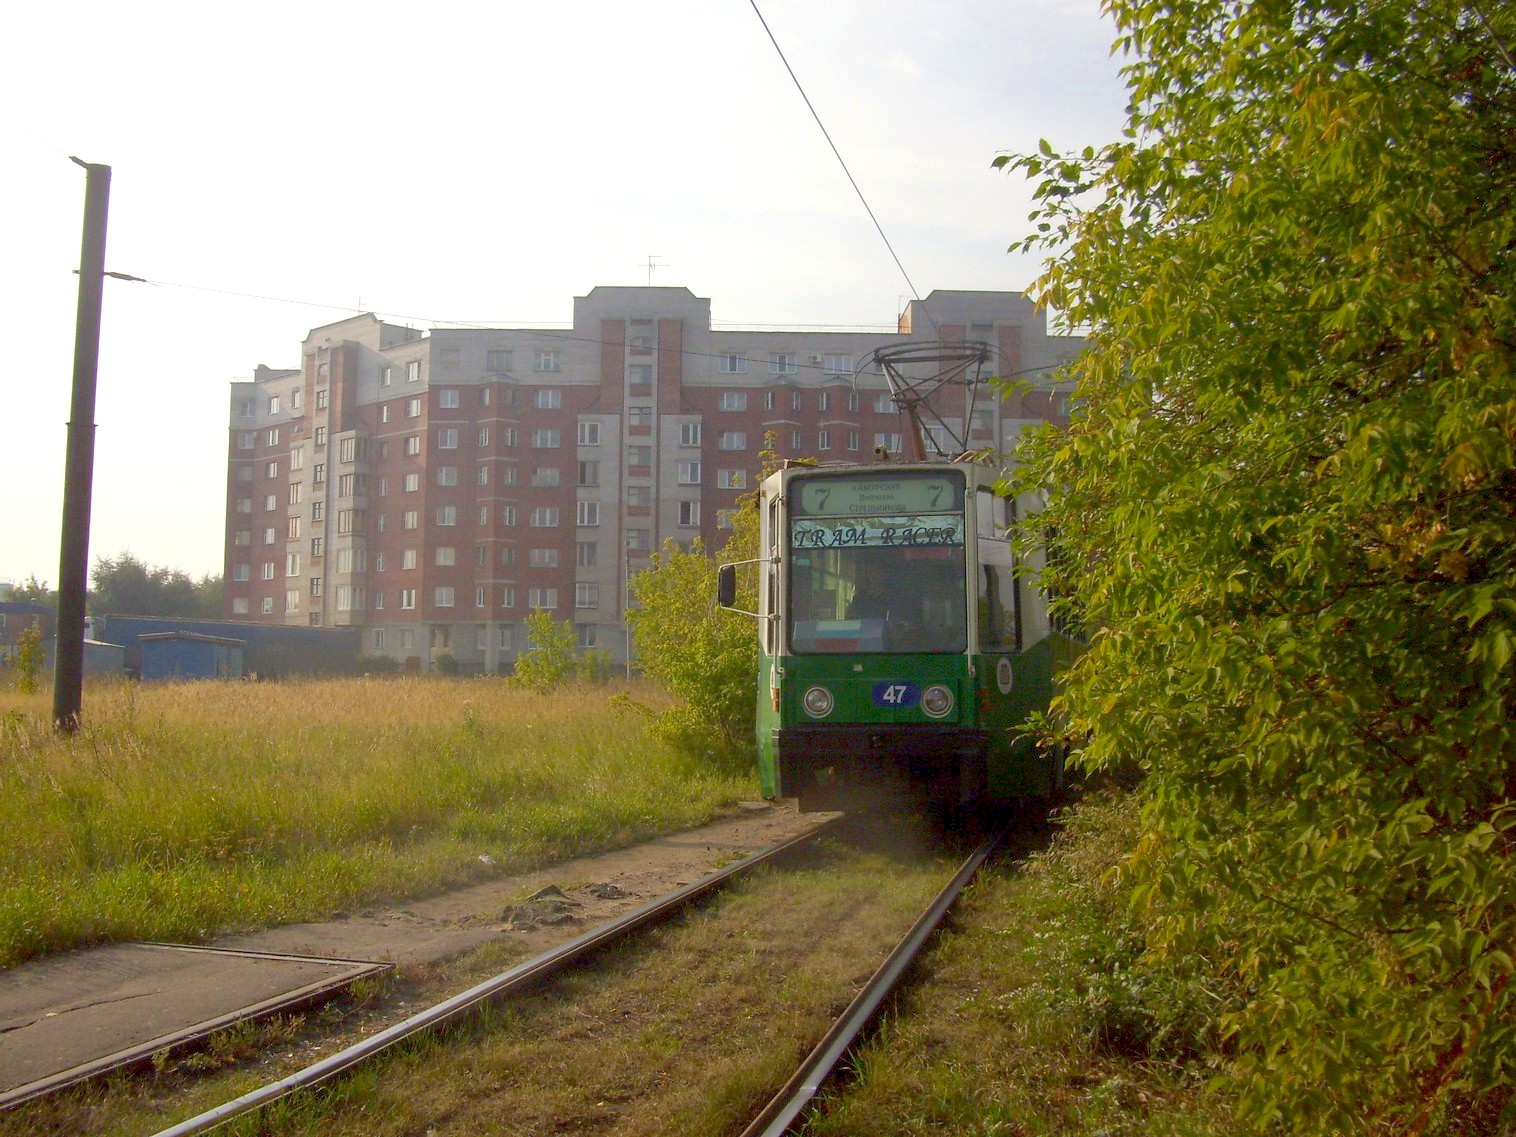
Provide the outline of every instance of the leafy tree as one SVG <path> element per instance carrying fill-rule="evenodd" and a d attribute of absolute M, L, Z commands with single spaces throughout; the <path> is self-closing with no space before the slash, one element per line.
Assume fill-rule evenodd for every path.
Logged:
<path fill-rule="evenodd" d="M 757 640 L 750 618 L 719 609 L 715 604 L 718 562 L 707 554 L 698 538 L 687 552 L 671 540 L 651 558 L 650 568 L 632 578 L 631 589 L 636 605 L 628 614 L 637 647 L 637 660 L 643 672 L 664 684 L 677 702 L 657 719 L 656 728 L 664 737 L 691 752 L 719 760 L 744 761 L 752 758 L 757 666 Z M 735 554 L 735 540 L 727 545 L 725 554 Z"/>
<path fill-rule="evenodd" d="M 1431 0 L 1314 3 L 1106 0 L 1129 54 L 1130 119 L 1124 140 L 1096 151 L 1007 156 L 1000 163 L 1039 179 L 1036 236 L 1015 246 L 1053 252 L 1039 295 L 1090 333 L 1089 349 L 1073 366 L 1080 406 L 1066 435 L 1047 430 L 1028 446 L 1026 482 L 1060 487 L 1039 524 L 1062 545 L 1049 573 L 1065 607 L 1096 629 L 1057 706 L 1087 768 L 1136 759 L 1146 769 L 1144 837 L 1125 877 L 1150 925 L 1149 961 L 1208 970 L 1223 1005 L 1241 1114 L 1263 1132 L 1494 1132 L 1516 1076 L 1511 970 L 1516 933 L 1516 667 L 1516 308 L 1516 8 Z"/>
<path fill-rule="evenodd" d="M 12 587 L 7 598 L 12 601 L 45 604 L 56 611 L 58 595 L 57 591 L 49 588 L 47 582 L 39 579 L 32 573 L 25 582 L 20 585 Z"/>
<path fill-rule="evenodd" d="M 514 681 L 542 692 L 551 690 L 562 685 L 574 676 L 577 666 L 574 628 L 569 621 L 556 622 L 549 611 L 536 610 L 524 621 L 532 647 L 516 660 L 514 675 Z"/>
<path fill-rule="evenodd" d="M 17 691 L 23 694 L 32 694 L 37 690 L 38 678 L 44 659 L 41 626 L 33 622 L 18 635 L 12 663 L 15 673 L 15 683 Z"/>
<path fill-rule="evenodd" d="M 208 575 L 196 581 L 183 571 L 149 565 L 126 551 L 116 556 L 97 558 L 91 576 L 94 588 L 90 611 L 100 615 L 120 614 L 125 615 L 214 618 L 220 617 L 222 577 Z"/>

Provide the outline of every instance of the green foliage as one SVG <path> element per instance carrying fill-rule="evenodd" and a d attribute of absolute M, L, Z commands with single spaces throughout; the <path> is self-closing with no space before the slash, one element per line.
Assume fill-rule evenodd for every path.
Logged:
<path fill-rule="evenodd" d="M 531 643 L 531 648 L 517 659 L 514 674 L 514 681 L 541 692 L 547 692 L 568 682 L 575 674 L 577 665 L 574 630 L 571 623 L 554 621 L 550 612 L 539 609 L 526 618 L 525 623 Z"/>
<path fill-rule="evenodd" d="M 388 674 L 398 671 L 401 663 L 389 655 L 371 655 L 359 653 L 355 661 L 355 669 L 358 674 L 363 675 Z"/>
<path fill-rule="evenodd" d="M 44 604 L 56 611 L 58 596 L 56 591 L 49 588 L 47 582 L 39 579 L 31 573 L 23 584 L 12 587 L 8 595 L 1 598 L 16 602 L 27 602 Z"/>
<path fill-rule="evenodd" d="M 23 694 L 33 694 L 37 689 L 39 676 L 43 662 L 42 634 L 40 624 L 33 622 L 17 636 L 15 651 L 12 660 L 16 689 Z"/>
<path fill-rule="evenodd" d="M 173 617 L 219 618 L 221 614 L 222 577 L 208 575 L 196 581 L 183 571 L 148 565 L 126 551 L 117 556 L 97 558 L 91 574 L 93 589 L 90 600 L 90 612 L 99 615 L 127 615 Z"/>
<path fill-rule="evenodd" d="M 671 541 L 652 557 L 650 569 L 632 577 L 631 588 L 636 606 L 629 613 L 641 671 L 665 684 L 677 703 L 654 720 L 654 732 L 689 752 L 734 762 L 752 760 L 757 666 L 757 642 L 751 618 L 717 608 L 715 601 L 718 564 L 697 540 L 687 552 Z M 724 551 L 735 556 L 736 537 Z"/>
<path fill-rule="evenodd" d="M 1067 434 L 1046 430 L 1026 447 L 1026 483 L 1062 487 L 1037 523 L 1062 546 L 1048 573 L 1065 609 L 1094 630 L 1056 708 L 1090 769 L 1135 759 L 1147 769 L 1144 837 L 1123 878 L 1150 922 L 1149 955 L 1191 958 L 1216 978 L 1243 1116 L 1261 1132 L 1492 1132 L 1516 1074 L 1516 1036 L 1510 980 L 1515 939 L 1516 569 L 1516 257 L 1516 9 L 1429 0 L 1383 0 L 1351 6 L 1114 0 L 1133 103 L 1125 141 L 1070 156 L 1052 149 L 1000 161 L 1038 179 L 1037 235 L 1015 247 L 1055 250 L 1039 296 L 1091 331 L 1089 351 L 1072 366 L 1080 404 Z"/>

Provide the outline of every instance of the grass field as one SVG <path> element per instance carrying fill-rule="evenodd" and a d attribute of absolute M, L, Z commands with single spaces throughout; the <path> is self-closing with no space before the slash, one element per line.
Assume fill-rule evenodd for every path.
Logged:
<path fill-rule="evenodd" d="M 505 868 L 544 862 L 703 822 L 757 787 L 750 774 L 694 761 L 647 737 L 642 717 L 612 708 L 607 687 L 569 688 L 544 697 L 494 680 L 412 679 L 113 685 L 86 690 L 83 731 L 67 739 L 51 732 L 49 696 L 0 691 L 0 964 L 93 942 L 139 938 L 194 942 L 225 931 L 320 917 L 366 902 L 425 893 L 495 872 L 478 858 L 486 855 Z M 656 702 L 656 692 L 638 691 L 640 701 Z"/>

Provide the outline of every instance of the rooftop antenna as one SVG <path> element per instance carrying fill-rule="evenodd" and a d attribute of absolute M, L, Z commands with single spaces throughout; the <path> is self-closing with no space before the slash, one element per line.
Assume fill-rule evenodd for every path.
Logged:
<path fill-rule="evenodd" d="M 938 458 L 957 458 L 971 449 L 967 440 L 978 391 L 983 382 L 984 369 L 993 357 L 990 344 L 975 341 L 960 344 L 932 343 L 877 348 L 868 356 L 883 369 L 894 401 L 909 423 L 905 435 L 906 459 L 913 461 L 928 460 L 928 444 Z M 933 396 L 945 387 L 964 388 L 964 411 L 961 434 L 949 426 L 932 402 Z M 943 449 L 944 439 L 953 444 L 950 453 Z M 929 430 L 928 420 L 941 430 Z"/>
<path fill-rule="evenodd" d="M 653 271 L 658 267 L 667 267 L 667 262 L 658 261 L 655 254 L 649 254 L 645 265 L 638 267 L 645 267 L 647 271 L 647 286 L 651 288 L 652 284 Z"/>

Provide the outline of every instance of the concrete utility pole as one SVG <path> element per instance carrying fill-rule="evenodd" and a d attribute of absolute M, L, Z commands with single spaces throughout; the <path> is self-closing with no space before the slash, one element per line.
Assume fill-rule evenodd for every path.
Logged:
<path fill-rule="evenodd" d="M 85 212 L 80 263 L 71 415 L 68 426 L 62 525 L 54 681 L 53 720 L 57 729 L 68 734 L 77 730 L 82 702 L 84 631 L 88 577 L 88 545 L 91 511 L 96 396 L 111 166 L 83 162 L 77 157 L 70 159 L 87 171 Z"/>

